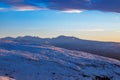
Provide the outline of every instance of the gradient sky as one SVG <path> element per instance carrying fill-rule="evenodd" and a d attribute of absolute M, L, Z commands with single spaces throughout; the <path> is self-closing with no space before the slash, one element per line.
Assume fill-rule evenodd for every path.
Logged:
<path fill-rule="evenodd" d="M 29 35 L 43 37 L 55 37 L 61 35 L 73 36 L 78 37 L 84 39 L 96 40 L 105 41 L 115 41 L 120 42 L 120 9 L 116 7 L 109 7 L 111 3 L 112 6 L 113 0 L 110 0 L 111 2 L 109 5 L 106 3 L 106 7 L 104 3 L 104 7 L 98 6 L 100 7 L 93 7 L 89 8 L 87 4 L 87 6 L 80 5 L 82 6 L 76 6 L 71 7 L 70 5 L 75 5 L 74 3 L 70 2 L 65 4 L 68 6 L 64 6 L 63 1 L 55 0 L 57 1 L 51 6 L 47 6 L 52 0 L 48 0 L 46 3 L 45 0 L 34 0 L 38 2 L 31 2 L 34 3 L 38 3 L 41 5 L 39 6 L 34 4 L 28 4 L 28 2 L 23 3 L 22 0 L 15 0 L 15 2 L 7 0 L 0 0 L 0 37 L 12 36 L 12 37 Z M 95 4 L 99 5 L 98 2 L 103 0 L 86 0 L 89 1 L 93 1 L 98 3 Z M 86 5 L 86 3 L 85 2 L 81 3 Z M 75 3 L 77 0 L 73 0 Z M 26 0 L 29 1 L 33 1 L 31 0 Z M 80 1 L 85 1 L 83 0 L 79 0 Z M 120 3 L 120 1 L 116 0 L 117 1 Z M 106 2 L 108 1 L 108 0 L 106 0 Z M 44 1 L 44 5 L 43 3 Z"/>

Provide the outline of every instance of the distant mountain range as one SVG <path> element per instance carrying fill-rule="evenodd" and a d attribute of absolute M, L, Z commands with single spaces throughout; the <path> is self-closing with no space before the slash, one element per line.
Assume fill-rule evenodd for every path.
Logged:
<path fill-rule="evenodd" d="M 74 37 L 68 36 L 59 36 L 55 38 L 42 38 L 29 36 L 25 36 L 23 37 L 19 37 L 15 38 L 9 37 L 1 38 L 1 42 L 2 40 L 5 41 L 11 41 L 18 42 L 22 44 L 33 45 L 50 45 L 63 48 L 71 50 L 75 50 L 87 52 L 94 54 L 95 54 L 107 57 L 114 58 L 120 60 L 120 43 L 112 42 L 101 42 L 99 41 L 85 40 Z"/>

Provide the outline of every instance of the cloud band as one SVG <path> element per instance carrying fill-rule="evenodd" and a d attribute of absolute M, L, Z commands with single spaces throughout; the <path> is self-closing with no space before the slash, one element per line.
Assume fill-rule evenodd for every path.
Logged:
<path fill-rule="evenodd" d="M 15 7 L 19 8 L 17 7 L 27 8 L 24 6 L 29 6 L 29 11 L 30 9 L 30 5 L 32 9 L 31 10 L 35 9 L 36 11 L 36 9 L 39 10 L 38 8 L 45 8 L 53 10 L 58 10 L 62 11 L 69 10 L 79 10 L 77 11 L 82 10 L 96 10 L 103 11 L 112 12 L 116 12 L 120 13 L 120 0 L 0 0 L 0 3 L 2 3 L 6 5 L 10 5 L 13 9 Z M 0 7 L 3 8 L 4 8 L 4 6 Z M 26 10 L 28 9 L 23 9 Z"/>

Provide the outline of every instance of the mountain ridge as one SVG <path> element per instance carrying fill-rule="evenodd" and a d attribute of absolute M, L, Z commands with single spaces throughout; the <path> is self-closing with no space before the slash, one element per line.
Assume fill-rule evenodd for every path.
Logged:
<path fill-rule="evenodd" d="M 21 42 L 23 44 L 38 45 L 50 45 L 63 48 L 67 49 L 72 50 L 82 51 L 91 53 L 103 56 L 113 58 L 120 60 L 120 45 L 119 45 L 120 43 L 112 42 L 107 42 L 97 41 L 87 40 L 81 39 L 71 36 L 66 36 L 62 35 L 54 38 L 43 38 L 28 36 L 13 38 L 1 38 L 1 40 L 8 40 L 17 42 Z"/>

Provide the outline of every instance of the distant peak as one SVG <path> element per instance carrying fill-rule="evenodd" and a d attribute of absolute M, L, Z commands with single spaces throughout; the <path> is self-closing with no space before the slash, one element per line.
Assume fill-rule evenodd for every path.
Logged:
<path fill-rule="evenodd" d="M 20 37 L 16 37 L 19 38 L 40 38 L 36 36 L 18 36 Z"/>
<path fill-rule="evenodd" d="M 66 38 L 69 39 L 80 39 L 72 36 L 67 36 L 61 35 L 55 38 L 66 39 Z"/>
<path fill-rule="evenodd" d="M 69 36 L 59 35 L 61 36 L 55 37 L 58 38 L 65 38 Z"/>
<path fill-rule="evenodd" d="M 7 37 L 3 38 L 0 39 L 4 40 L 13 40 L 15 38 L 11 37 Z"/>

